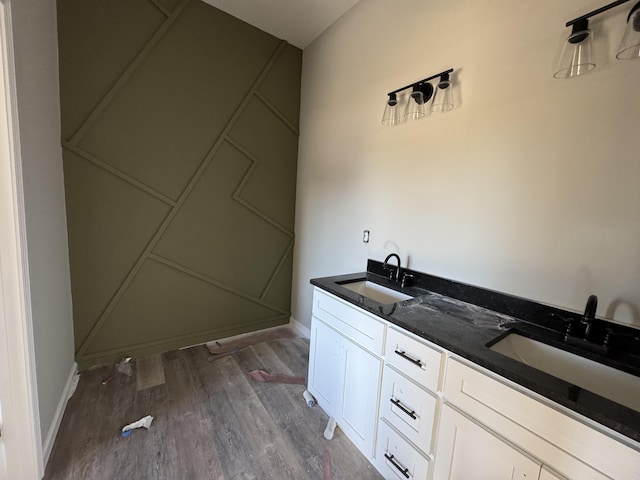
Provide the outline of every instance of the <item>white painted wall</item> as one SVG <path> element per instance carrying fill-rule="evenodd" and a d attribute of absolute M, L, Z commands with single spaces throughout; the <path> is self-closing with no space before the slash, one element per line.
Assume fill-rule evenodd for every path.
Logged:
<path fill-rule="evenodd" d="M 282 0 L 257 1 L 253 0 L 202 0 L 206 3 L 228 13 L 277 37 L 285 40 L 298 48 L 303 49 L 317 37 L 330 25 L 353 6 L 359 0 L 326 0 L 316 1 Z"/>
<path fill-rule="evenodd" d="M 21 240 L 26 236 L 21 166 L 18 141 L 17 108 L 15 101 L 15 78 L 11 7 L 11 0 L 1 0 L 0 5 L 0 103 L 0 362 L 0 419 L 2 434 L 0 441 L 0 479 L 18 478 L 23 479 L 40 478 L 43 472 L 42 449 L 39 415 L 37 401 L 34 350 L 26 255 L 26 247 Z"/>
<path fill-rule="evenodd" d="M 598 315 L 640 328 L 640 161 L 637 132 L 640 125 L 640 60 L 620 62 L 614 56 L 631 3 L 593 19 L 591 26 L 596 35 L 597 68 L 587 76 L 569 80 L 556 80 L 551 77 L 562 39 L 570 33 L 563 23 L 607 3 L 600 0 L 561 2 L 554 0 L 362 0 L 304 51 L 292 315 L 305 326 L 310 324 L 311 294 L 310 278 L 365 270 L 367 257 L 382 260 L 390 251 L 399 251 L 413 269 L 581 312 L 590 293 L 600 298 Z M 452 112 L 393 127 L 383 127 L 380 122 L 387 92 L 448 68 L 455 68 L 461 103 Z M 371 244 L 361 243 L 362 229 L 371 229 Z"/>
<path fill-rule="evenodd" d="M 66 391 L 74 365 L 74 350 L 70 285 L 60 131 L 56 10 L 55 3 L 47 0 L 22 0 L 12 2 L 17 96 L 23 176 L 29 270 L 36 363 L 37 387 L 41 429 L 45 446 L 45 460 L 66 401 Z"/>

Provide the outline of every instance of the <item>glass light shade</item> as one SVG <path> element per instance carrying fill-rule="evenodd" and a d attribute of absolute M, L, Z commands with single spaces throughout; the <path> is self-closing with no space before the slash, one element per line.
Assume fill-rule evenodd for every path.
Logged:
<path fill-rule="evenodd" d="M 640 58 L 640 3 L 638 3 L 632 10 L 629 16 L 624 34 L 620 46 L 616 55 L 616 58 L 624 60 L 638 58 Z"/>
<path fill-rule="evenodd" d="M 423 118 L 425 115 L 424 102 L 424 94 L 419 89 L 416 85 L 412 91 L 407 103 L 404 116 L 408 119 L 417 120 Z"/>
<path fill-rule="evenodd" d="M 557 67 L 553 76 L 558 79 L 562 79 L 571 78 L 585 74 L 592 70 L 596 65 L 593 58 L 592 49 L 592 39 L 593 35 L 592 31 L 587 28 L 576 31 L 572 31 L 572 33 L 566 40 L 563 45 L 562 52 Z"/>
<path fill-rule="evenodd" d="M 435 91 L 432 103 L 430 108 L 432 112 L 441 113 L 447 112 L 454 108 L 453 96 L 452 92 L 453 88 L 451 81 L 447 79 L 439 82 Z"/>
<path fill-rule="evenodd" d="M 391 94 L 385 104 L 385 109 L 383 115 L 382 122 L 384 125 L 388 125 L 392 126 L 401 123 L 404 119 L 400 112 L 400 110 L 397 99 L 395 94 Z"/>

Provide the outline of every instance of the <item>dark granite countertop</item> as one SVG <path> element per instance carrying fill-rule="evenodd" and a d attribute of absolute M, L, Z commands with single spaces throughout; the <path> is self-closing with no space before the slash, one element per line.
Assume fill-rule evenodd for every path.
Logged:
<path fill-rule="evenodd" d="M 603 337 L 606 330 L 615 331 L 616 344 L 607 353 L 582 349 L 565 343 L 566 320 L 580 317 L 574 312 L 566 311 L 517 297 L 409 270 L 401 271 L 414 275 L 413 286 L 402 289 L 397 281 L 389 280 L 381 262 L 369 260 L 366 272 L 312 279 L 312 284 L 387 321 L 440 346 L 489 370 L 631 439 L 630 445 L 637 449 L 640 441 L 640 413 L 589 391 L 493 351 L 489 347 L 510 333 L 515 332 L 627 372 L 640 377 L 640 345 L 635 337 L 640 334 L 637 330 L 598 319 L 593 324 L 593 338 Z M 365 279 L 415 297 L 398 303 L 384 305 L 345 288 L 345 284 Z"/>

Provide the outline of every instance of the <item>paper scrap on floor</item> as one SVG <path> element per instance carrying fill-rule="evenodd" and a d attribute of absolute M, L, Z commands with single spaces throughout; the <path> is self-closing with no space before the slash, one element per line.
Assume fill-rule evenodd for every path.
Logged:
<path fill-rule="evenodd" d="M 132 362 L 131 364 L 132 357 L 124 357 L 117 365 L 117 371 L 127 376 L 132 376 Z"/>
<path fill-rule="evenodd" d="M 254 371 L 248 372 L 248 376 L 255 381 L 260 382 L 271 382 L 275 383 L 296 384 L 305 384 L 306 382 L 305 377 L 298 377 L 285 375 L 281 374 L 277 374 L 273 375 L 263 370 L 252 370 Z"/>
<path fill-rule="evenodd" d="M 142 428 L 149 429 L 152 423 L 153 419 L 152 415 L 147 415 L 139 420 L 130 424 L 129 424 L 122 428 L 122 437 L 126 437 L 130 435 L 133 429 Z"/>

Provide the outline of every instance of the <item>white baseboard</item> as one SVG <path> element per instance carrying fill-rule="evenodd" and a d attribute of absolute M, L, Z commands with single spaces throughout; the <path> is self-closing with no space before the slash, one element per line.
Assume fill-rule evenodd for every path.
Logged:
<path fill-rule="evenodd" d="M 54 416 L 43 443 L 43 462 L 45 467 L 49 459 L 62 419 L 65 410 L 69 399 L 75 390 L 78 380 L 78 365 L 74 361 L 63 391 L 57 406 Z"/>
<path fill-rule="evenodd" d="M 289 322 L 290 326 L 294 328 L 296 330 L 306 338 L 310 338 L 310 329 L 292 317 L 290 317 L 290 321 Z"/>

